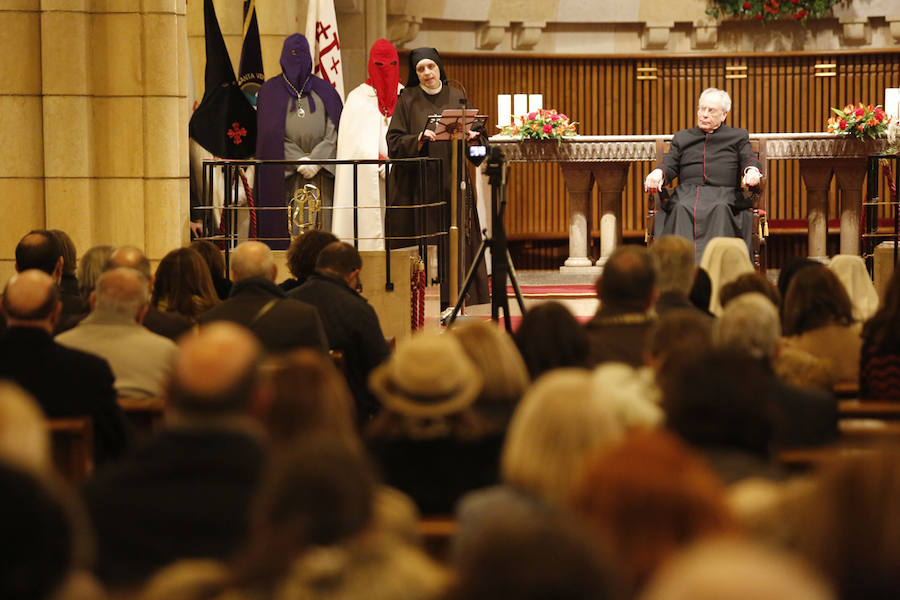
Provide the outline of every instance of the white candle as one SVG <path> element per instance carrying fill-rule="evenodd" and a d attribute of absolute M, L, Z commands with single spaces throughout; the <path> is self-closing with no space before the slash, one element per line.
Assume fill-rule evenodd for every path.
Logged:
<path fill-rule="evenodd" d="M 528 112 L 537 112 L 543 108 L 542 102 L 543 98 L 542 94 L 528 94 Z"/>
<path fill-rule="evenodd" d="M 512 96 L 509 94 L 499 94 L 497 97 L 497 125 L 500 127 L 508 126 L 511 122 L 512 118 Z"/>
<path fill-rule="evenodd" d="M 528 98 L 526 94 L 515 94 L 513 97 L 513 113 L 515 117 L 526 115 L 528 111 Z"/>
<path fill-rule="evenodd" d="M 896 119 L 900 117 L 900 88 L 885 88 L 885 97 L 884 108 L 886 113 Z"/>

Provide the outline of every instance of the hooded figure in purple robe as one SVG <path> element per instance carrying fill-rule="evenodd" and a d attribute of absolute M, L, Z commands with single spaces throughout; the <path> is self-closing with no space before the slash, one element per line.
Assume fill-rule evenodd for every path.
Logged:
<path fill-rule="evenodd" d="M 311 159 L 329 159 L 335 157 L 337 134 L 342 106 L 340 96 L 330 83 L 312 74 L 312 58 L 307 40 L 302 34 L 293 34 L 285 39 L 280 61 L 282 72 L 264 83 L 258 94 L 257 109 L 258 132 L 256 158 L 261 159 L 298 159 L 305 162 Z M 260 166 L 258 174 L 258 206 L 285 208 L 295 189 L 313 182 L 319 189 L 323 207 L 324 229 L 330 230 L 334 165 L 299 164 Z M 283 249 L 288 247 L 287 212 L 264 210 L 259 215 L 259 237 L 274 249 Z"/>

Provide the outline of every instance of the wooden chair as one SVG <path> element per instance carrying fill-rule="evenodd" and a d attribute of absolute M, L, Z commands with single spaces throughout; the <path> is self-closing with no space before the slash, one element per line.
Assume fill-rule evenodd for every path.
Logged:
<path fill-rule="evenodd" d="M 86 480 L 94 470 L 94 454 L 92 420 L 88 417 L 76 418 L 54 418 L 47 421 L 49 430 L 54 464 L 63 477 L 74 484 L 78 484 Z"/>
<path fill-rule="evenodd" d="M 149 397 L 135 398 L 119 397 L 117 402 L 134 429 L 139 439 L 146 437 L 160 429 L 164 423 L 166 402 L 163 397 Z"/>
<path fill-rule="evenodd" d="M 766 258 L 765 247 L 768 234 L 767 215 L 767 196 L 765 182 L 767 166 L 766 140 L 755 140 L 750 140 L 751 148 L 756 154 L 762 166 L 763 179 L 760 184 L 758 191 L 748 192 L 755 203 L 751 208 L 753 218 L 751 240 L 751 247 L 754 265 L 760 273 L 764 273 L 766 269 Z M 665 188 L 657 195 L 652 193 L 648 200 L 648 210 L 646 218 L 646 228 L 645 239 L 648 244 L 652 243 L 655 235 L 654 229 L 656 214 L 661 208 L 661 204 L 671 196 L 672 190 Z M 660 165 L 670 146 L 670 142 L 660 139 L 656 139 L 656 164 Z"/>
<path fill-rule="evenodd" d="M 429 516 L 421 519 L 419 523 L 419 532 L 422 538 L 423 546 L 428 554 L 434 559 L 440 562 L 448 562 L 450 557 L 451 545 L 457 529 L 457 521 L 451 516 Z"/>
<path fill-rule="evenodd" d="M 894 402 L 872 401 L 858 400 L 855 399 L 851 400 L 841 400 L 839 403 L 839 418 L 844 419 L 876 419 L 884 421 L 900 421 L 900 403 Z"/>

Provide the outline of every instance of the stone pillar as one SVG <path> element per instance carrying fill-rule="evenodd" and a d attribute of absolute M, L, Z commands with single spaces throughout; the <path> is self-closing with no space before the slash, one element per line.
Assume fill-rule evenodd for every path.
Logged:
<path fill-rule="evenodd" d="M 603 162 L 594 164 L 593 174 L 596 181 L 600 198 L 600 248 L 601 254 L 597 262 L 597 266 L 603 266 L 617 246 L 621 243 L 621 232 L 620 221 L 622 197 L 631 163 L 627 162 Z"/>
<path fill-rule="evenodd" d="M 831 162 L 824 160 L 819 161 L 803 160 L 800 164 L 800 173 L 807 190 L 808 240 L 808 254 L 810 258 L 822 260 L 827 257 L 826 245 L 827 233 L 827 196 L 833 174 Z"/>
<path fill-rule="evenodd" d="M 591 193 L 593 185 L 593 175 L 589 164 L 569 163 L 560 163 L 569 198 L 569 256 L 561 269 L 562 272 L 579 272 L 586 269 L 593 271 L 593 264 L 588 255 L 591 227 Z"/>
<path fill-rule="evenodd" d="M 0 62 L 0 165 L 0 212 L 4 216 L 0 221 L 0 285 L 4 285 L 14 271 L 14 248 L 20 238 L 30 230 L 44 227 L 44 146 L 42 120 L 41 41 L 41 17 L 39 0 L 12 0 L 5 3 L 0 12 L 0 54 L 3 58 Z"/>
<path fill-rule="evenodd" d="M 863 186 L 866 176 L 866 158 L 861 158 L 847 158 L 833 161 L 836 180 L 840 193 L 840 254 L 859 255 L 860 229 L 860 216 L 863 193 Z"/>

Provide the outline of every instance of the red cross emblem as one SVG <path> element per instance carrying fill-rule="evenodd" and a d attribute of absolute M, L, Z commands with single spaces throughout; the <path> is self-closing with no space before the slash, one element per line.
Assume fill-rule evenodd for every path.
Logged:
<path fill-rule="evenodd" d="M 242 139 L 247 135 L 246 129 L 240 126 L 239 122 L 233 122 L 231 129 L 227 131 L 227 135 L 231 138 L 234 144 L 238 145 L 242 143 Z"/>

